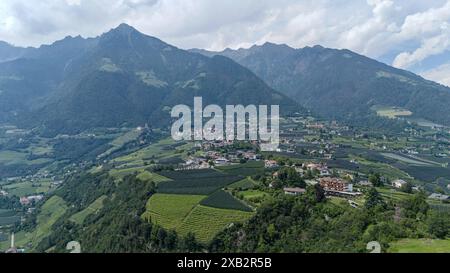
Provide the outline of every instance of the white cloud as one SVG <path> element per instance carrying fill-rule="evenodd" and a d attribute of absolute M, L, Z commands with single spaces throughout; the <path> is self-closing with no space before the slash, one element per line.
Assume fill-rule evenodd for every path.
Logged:
<path fill-rule="evenodd" d="M 411 53 L 407 52 L 403 52 L 398 55 L 395 59 L 393 63 L 394 66 L 402 68 L 408 68 L 417 63 L 422 61 L 431 56 L 440 54 L 444 52 L 450 48 L 450 31 L 446 31 L 441 34 L 427 39 L 423 41 L 421 46 Z"/>
<path fill-rule="evenodd" d="M 420 74 L 425 78 L 437 82 L 450 87 L 450 64 L 445 64 L 433 69 L 422 73 Z"/>
<path fill-rule="evenodd" d="M 437 8 L 432 8 L 426 11 L 407 16 L 401 28 L 401 31 L 396 35 L 399 41 L 406 42 L 406 41 L 415 39 L 420 41 L 420 46 L 412 51 L 411 52 L 405 51 L 398 54 L 393 63 L 395 67 L 408 68 L 422 61 L 431 56 L 440 54 L 450 49 L 450 1 L 441 7 Z"/>

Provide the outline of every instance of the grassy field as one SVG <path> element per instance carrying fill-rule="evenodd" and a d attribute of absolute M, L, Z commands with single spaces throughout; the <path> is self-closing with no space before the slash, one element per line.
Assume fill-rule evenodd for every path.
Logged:
<path fill-rule="evenodd" d="M 201 242 L 206 243 L 213 239 L 216 234 L 222 230 L 228 227 L 233 223 L 243 222 L 249 219 L 254 213 L 232 210 L 205 207 L 200 205 L 195 207 L 192 211 L 183 221 L 181 225 L 177 230 L 180 235 L 184 236 L 190 232 L 194 233 L 197 239 Z"/>
<path fill-rule="evenodd" d="M 12 195 L 14 195 L 20 197 L 27 196 L 35 194 L 43 194 L 48 192 L 51 188 L 51 180 L 47 179 L 46 179 L 41 180 L 41 181 L 33 183 L 29 181 L 25 182 L 23 182 L 15 183 L 3 186 L 4 189 Z"/>
<path fill-rule="evenodd" d="M 29 165 L 42 164 L 50 162 L 51 160 L 47 158 L 41 158 L 33 160 L 29 160 L 28 161 L 27 156 L 29 154 L 20 152 L 4 150 L 5 151 L 0 151 L 0 164 L 5 165 Z"/>
<path fill-rule="evenodd" d="M 258 190 L 247 190 L 245 191 L 239 192 L 240 195 L 242 195 L 243 199 L 249 199 L 263 197 L 269 194 L 266 193 Z"/>
<path fill-rule="evenodd" d="M 207 196 L 195 195 L 183 195 L 161 194 L 154 194 L 149 200 L 146 207 L 147 209 L 145 213 L 143 214 L 143 218 L 148 220 L 163 227 L 163 228 L 176 230 L 179 228 L 183 221 L 192 210 L 200 201 Z"/>
<path fill-rule="evenodd" d="M 76 223 L 81 225 L 88 216 L 92 214 L 97 213 L 103 208 L 103 201 L 108 197 L 106 196 L 101 196 L 91 204 L 85 209 L 75 214 L 70 217 L 70 220 Z"/>
<path fill-rule="evenodd" d="M 450 253 L 450 239 L 444 240 L 422 239 L 404 239 L 391 244 L 391 246 L 388 251 L 391 253 Z"/>

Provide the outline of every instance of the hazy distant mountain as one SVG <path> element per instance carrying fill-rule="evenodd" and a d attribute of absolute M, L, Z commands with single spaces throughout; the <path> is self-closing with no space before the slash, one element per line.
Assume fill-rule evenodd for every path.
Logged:
<path fill-rule="evenodd" d="M 28 49 L 14 46 L 2 41 L 0 41 L 0 62 L 3 62 L 13 60 L 21 57 L 26 54 L 27 50 L 28 51 L 32 49 Z"/>
<path fill-rule="evenodd" d="M 251 72 L 230 59 L 220 56 L 211 58 L 179 49 L 163 42 L 156 38 L 144 35 L 128 25 L 122 25 L 94 39 L 84 39 L 80 37 L 70 37 L 48 46 L 43 46 L 24 58 L 0 64 L 0 101 L 9 105 L 3 112 L 13 113 L 17 121 L 28 127 L 42 127 L 48 133 L 73 133 L 89 128 L 127 125 L 131 126 L 142 125 L 147 122 L 156 125 L 166 125 L 170 117 L 168 110 L 176 104 L 193 104 L 193 96 L 202 96 L 205 104 L 282 104 L 282 111 L 300 110 L 300 106 L 284 95 L 273 90 Z"/>
<path fill-rule="evenodd" d="M 424 79 L 408 71 L 400 70 L 347 50 L 330 49 L 319 46 L 294 49 L 288 46 L 268 43 L 261 46 L 254 46 L 248 49 L 232 50 L 228 49 L 222 52 L 210 52 L 202 50 L 191 50 L 208 56 L 221 55 L 229 57 L 252 71 L 264 80 L 273 88 L 284 93 L 298 102 L 314 111 L 327 117 L 348 120 L 364 120 L 375 115 L 371 107 L 376 105 L 401 107 L 406 108 L 413 112 L 415 117 L 427 119 L 439 123 L 450 125 L 450 115 L 448 115 L 450 108 L 450 89 L 441 85 Z"/>

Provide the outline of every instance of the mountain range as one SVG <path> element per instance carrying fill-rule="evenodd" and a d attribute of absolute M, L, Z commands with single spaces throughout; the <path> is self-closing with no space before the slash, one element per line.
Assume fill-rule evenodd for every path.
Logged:
<path fill-rule="evenodd" d="M 295 49 L 288 46 L 269 43 L 263 45 L 235 50 L 227 49 L 221 52 L 214 52 L 197 49 L 190 50 L 208 56 L 215 56 L 219 55 L 228 57 L 252 71 L 273 88 L 283 93 L 314 112 L 328 118 L 349 121 L 360 121 L 364 124 L 370 118 L 376 118 L 375 107 L 396 107 L 408 110 L 412 112 L 411 118 L 424 119 L 441 124 L 450 125 L 450 115 L 446 114 L 450 109 L 450 88 L 425 79 L 408 71 L 397 69 L 346 49 L 342 50 L 331 49 L 318 46 Z"/>
<path fill-rule="evenodd" d="M 195 96 L 202 96 L 205 104 L 244 104 L 283 105 L 282 112 L 302 110 L 300 106 L 286 96 L 272 89 L 249 70 L 228 58 L 220 56 L 208 57 L 176 48 L 156 38 L 145 35 L 130 26 L 124 24 L 96 38 L 68 37 L 51 45 L 41 47 L 37 49 L 26 49 L 15 59 L 0 63 L 0 91 L 1 115 L 4 120 L 13 122 L 27 128 L 39 128 L 47 134 L 52 135 L 63 133 L 77 133 L 87 129 L 99 127 L 136 126 L 148 123 L 153 126 L 164 126 L 169 124 L 171 107 L 180 104 L 192 105 Z M 5 60 L 7 54 L 0 56 Z"/>
<path fill-rule="evenodd" d="M 123 24 L 95 38 L 67 37 L 50 45 L 45 45 L 38 48 L 18 48 L 6 43 L 0 43 L 0 122 L 12 123 L 25 128 L 35 128 L 48 135 L 71 134 L 98 127 L 138 126 L 147 123 L 153 126 L 167 126 L 171 120 L 169 110 L 178 103 L 192 105 L 194 96 L 202 96 L 205 104 L 257 104 L 280 104 L 282 113 L 295 111 L 304 112 L 306 108 L 321 116 L 346 121 L 360 121 L 363 125 L 369 120 L 377 117 L 374 106 L 399 107 L 410 110 L 415 118 L 425 119 L 450 126 L 450 115 L 445 114 L 450 110 L 450 89 L 422 78 L 408 71 L 400 70 L 347 50 L 330 49 L 319 46 L 295 49 L 288 46 L 268 43 L 246 49 L 217 52 L 195 49 L 187 51 L 168 44 L 156 38 L 141 33 L 129 25 Z"/>

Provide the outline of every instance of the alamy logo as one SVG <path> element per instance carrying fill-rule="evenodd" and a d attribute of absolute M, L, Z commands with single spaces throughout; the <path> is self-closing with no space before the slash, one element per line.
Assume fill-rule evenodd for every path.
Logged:
<path fill-rule="evenodd" d="M 227 105 L 225 113 L 221 107 L 217 105 L 209 105 L 203 108 L 203 101 L 201 97 L 195 97 L 193 112 L 188 105 L 178 105 L 172 108 L 171 115 L 172 118 L 179 118 L 173 124 L 171 132 L 173 140 L 220 141 L 232 141 L 237 140 L 242 141 L 246 140 L 251 141 L 259 141 L 261 150 L 264 151 L 273 151 L 279 148 L 279 105 L 271 105 L 269 114 L 267 105 L 262 105 L 258 106 L 252 105 L 245 106 L 241 105 Z"/>

